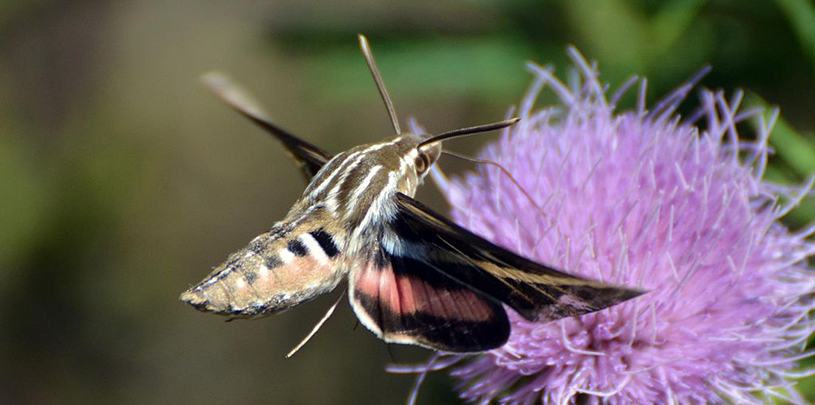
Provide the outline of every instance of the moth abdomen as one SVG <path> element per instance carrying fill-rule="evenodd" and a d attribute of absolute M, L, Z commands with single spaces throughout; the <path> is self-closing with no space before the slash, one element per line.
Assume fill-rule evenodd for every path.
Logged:
<path fill-rule="evenodd" d="M 327 256 L 332 259 L 336 257 L 340 252 L 338 247 L 333 237 L 322 228 L 318 229 L 309 233 L 315 240 Z"/>
<path fill-rule="evenodd" d="M 315 231 L 300 233 L 294 232 L 287 234 L 286 238 L 275 237 L 265 234 L 258 237 L 245 248 L 231 255 L 228 260 L 219 266 L 203 281 L 182 294 L 180 299 L 203 311 L 236 317 L 250 317 L 268 315 L 286 310 L 332 290 L 344 275 L 338 263 L 340 251 L 332 236 L 321 228 Z"/>
<path fill-rule="evenodd" d="M 217 267 L 204 281 L 182 293 L 180 299 L 203 311 L 226 315 L 238 315 L 247 312 L 254 312 L 257 306 L 262 303 L 259 295 L 253 286 L 259 278 L 258 268 L 265 268 L 264 264 L 258 262 L 263 260 L 259 255 L 245 249 L 231 255 L 226 262 Z"/>

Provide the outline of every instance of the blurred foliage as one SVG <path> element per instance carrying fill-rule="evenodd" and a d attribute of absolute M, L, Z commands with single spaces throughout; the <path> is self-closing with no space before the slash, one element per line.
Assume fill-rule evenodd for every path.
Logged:
<path fill-rule="evenodd" d="M 748 88 L 752 105 L 780 106 L 781 116 L 770 142 L 776 152 L 767 173 L 773 181 L 796 186 L 815 173 L 815 5 L 809 0 L 667 0 L 504 0 L 383 2 L 348 0 L 335 2 L 263 1 L 228 2 L 140 0 L 129 2 L 0 1 L 0 287 L 0 403 L 154 403 L 402 403 L 412 379 L 383 373 L 384 363 L 422 360 L 428 353 L 417 349 L 387 348 L 356 324 L 350 310 L 341 310 L 300 354 L 285 362 L 281 356 L 311 328 L 333 296 L 265 321 L 224 323 L 186 308 L 175 300 L 179 292 L 284 214 L 302 190 L 302 181 L 279 147 L 207 94 L 194 79 L 213 67 L 227 70 L 253 90 L 282 125 L 333 152 L 389 135 L 389 123 L 356 45 L 355 33 L 367 33 L 402 119 L 415 115 L 431 130 L 438 131 L 501 119 L 524 92 L 531 77 L 522 70 L 526 59 L 554 66 L 562 77 L 569 70 L 564 47 L 573 43 L 590 59 L 598 62 L 603 77 L 614 89 L 633 74 L 649 78 L 648 98 L 654 101 L 709 63 L 714 67 L 702 84 L 731 92 Z M 434 373 L 423 388 L 420 403 L 455 403 L 450 379 Z M 815 219 L 815 202 L 810 198 L 784 220 L 795 230 Z M 423 188 L 420 198 L 442 207 L 432 187 Z M 455 142 L 454 148 L 473 153 L 479 142 Z M 815 398 L 815 380 L 801 382 L 809 398 Z M 631 107 L 635 97 L 628 95 L 621 108 Z M 685 102 L 685 112 L 693 110 L 696 100 Z M 741 136 L 753 136 L 748 125 Z M 553 101 L 545 95 L 538 105 Z"/>

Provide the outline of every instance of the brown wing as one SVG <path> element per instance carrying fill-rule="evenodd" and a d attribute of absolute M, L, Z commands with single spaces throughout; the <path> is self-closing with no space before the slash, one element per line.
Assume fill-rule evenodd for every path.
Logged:
<path fill-rule="evenodd" d="M 391 223 L 392 229 L 404 243 L 422 247 L 426 252 L 420 258 L 438 271 L 473 290 L 508 305 L 526 319 L 532 321 L 550 321 L 566 317 L 577 316 L 602 309 L 641 295 L 642 291 L 609 285 L 570 275 L 524 258 L 492 243 L 459 226 L 400 192 L 395 200 L 399 211 Z"/>
<path fill-rule="evenodd" d="M 318 147 L 293 135 L 272 122 L 248 93 L 228 76 L 219 72 L 211 72 L 201 77 L 202 82 L 214 93 L 236 111 L 243 115 L 281 141 L 299 165 L 308 181 L 331 159 L 331 155 Z"/>

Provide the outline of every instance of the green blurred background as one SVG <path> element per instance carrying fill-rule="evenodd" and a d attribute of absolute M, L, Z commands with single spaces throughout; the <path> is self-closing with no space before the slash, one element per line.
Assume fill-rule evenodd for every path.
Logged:
<path fill-rule="evenodd" d="M 223 322 L 221 318 L 199 313 L 176 301 L 179 293 L 283 215 L 305 186 L 297 170 L 277 144 L 206 92 L 197 81 L 198 75 L 215 67 L 229 72 L 253 91 L 281 125 L 333 152 L 391 135 L 390 124 L 357 47 L 355 33 L 367 33 L 401 118 L 415 116 L 433 132 L 501 119 L 531 81 L 523 65 L 526 59 L 556 66 L 559 74 L 567 72 L 565 45 L 575 43 L 589 59 L 598 60 L 603 78 L 615 87 L 634 73 L 649 77 L 649 99 L 654 101 L 709 62 L 714 69 L 703 85 L 727 90 L 747 89 L 749 102 L 780 106 L 783 119 L 770 141 L 776 151 L 768 177 L 796 185 L 815 171 L 815 9 L 811 0 L 611 0 L 333 1 L 99 1 L 0 1 L 0 404 L 244 404 L 403 403 L 413 378 L 384 373 L 385 363 L 424 360 L 426 351 L 385 346 L 357 323 L 345 304 L 307 346 L 290 361 L 282 357 L 317 321 L 337 293 L 281 315 L 258 321 Z M 457 403 L 450 379 L 441 373 L 432 376 L 420 395 L 420 403 Z M 815 218 L 815 202 L 809 199 L 785 220 L 796 229 Z M 454 150 L 472 153 L 493 136 L 450 144 Z M 445 210 L 432 185 L 421 190 L 419 198 Z M 801 385 L 815 399 L 815 382 L 805 381 Z M 443 160 L 442 167 L 455 170 L 467 169 Z M 746 124 L 742 136 L 753 135 Z"/>

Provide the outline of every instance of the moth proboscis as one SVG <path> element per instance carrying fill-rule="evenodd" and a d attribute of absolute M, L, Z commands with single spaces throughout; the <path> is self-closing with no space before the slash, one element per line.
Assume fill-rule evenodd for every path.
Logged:
<path fill-rule="evenodd" d="M 481 352 L 504 345 L 511 331 L 504 304 L 529 321 L 546 322 L 596 311 L 640 295 L 641 291 L 609 285 L 575 276 L 530 260 L 477 236 L 413 199 L 416 190 L 441 154 L 443 140 L 512 126 L 518 118 L 434 135 L 402 132 L 391 100 L 385 89 L 365 36 L 359 35 L 360 47 L 387 109 L 396 135 L 385 141 L 358 146 L 334 156 L 293 135 L 272 122 L 244 91 L 223 74 L 207 74 L 202 81 L 230 106 L 280 140 L 299 165 L 309 184 L 285 217 L 231 256 L 205 279 L 182 294 L 180 299 L 203 311 L 239 318 L 256 318 L 287 310 L 333 290 L 347 276 L 348 298 L 360 322 L 385 342 L 416 345 L 449 353 Z"/>

